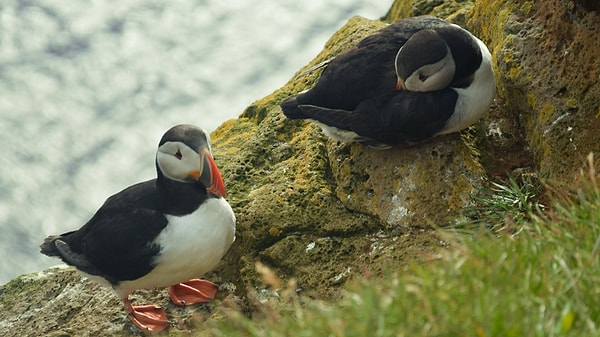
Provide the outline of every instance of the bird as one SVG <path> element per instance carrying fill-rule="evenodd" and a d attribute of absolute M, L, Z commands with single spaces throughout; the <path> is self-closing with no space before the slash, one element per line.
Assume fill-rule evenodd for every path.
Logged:
<path fill-rule="evenodd" d="M 157 178 L 135 184 L 109 197 L 89 220 L 79 229 L 61 234 L 48 236 L 40 246 L 42 254 L 59 258 L 93 280 L 113 288 L 122 301 L 131 321 L 142 330 L 158 332 L 168 327 L 167 315 L 161 307 L 153 304 L 137 306 L 132 305 L 129 296 L 134 290 L 168 287 L 171 300 L 177 305 L 189 305 L 214 299 L 218 287 L 209 281 L 198 278 L 215 268 L 235 240 L 236 216 L 225 198 L 226 192 L 223 180 L 212 155 L 209 135 L 199 127 L 183 124 L 170 128 L 160 139 L 155 160 Z"/>
<path fill-rule="evenodd" d="M 285 116 L 290 119 L 308 119 L 318 122 L 326 135 L 335 140 L 346 142 L 356 141 L 381 148 L 419 143 L 439 135 L 455 132 L 470 126 L 489 110 L 496 93 L 496 89 L 491 54 L 484 43 L 464 28 L 433 16 L 419 16 L 401 20 L 388 26 L 361 40 L 357 45 L 336 57 L 317 66 L 325 67 L 314 87 L 284 100 L 280 105 Z"/>

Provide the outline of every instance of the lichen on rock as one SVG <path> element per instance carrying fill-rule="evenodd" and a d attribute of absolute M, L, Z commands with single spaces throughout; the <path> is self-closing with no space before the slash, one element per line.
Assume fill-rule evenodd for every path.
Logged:
<path fill-rule="evenodd" d="M 468 22 L 471 28 L 480 33 L 494 55 L 498 77 L 498 85 L 503 113 L 516 119 L 523 128 L 523 135 L 531 153 L 533 164 L 540 174 L 558 184 L 567 184 L 577 173 L 581 164 L 589 152 L 598 152 L 600 148 L 596 131 L 600 125 L 600 119 L 595 116 L 600 106 L 600 68 L 597 61 L 600 57 L 600 48 L 596 40 L 600 23 L 600 15 L 597 10 L 592 10 L 581 4 L 571 1 L 552 0 L 543 2 L 525 1 L 486 1 L 477 3 Z"/>

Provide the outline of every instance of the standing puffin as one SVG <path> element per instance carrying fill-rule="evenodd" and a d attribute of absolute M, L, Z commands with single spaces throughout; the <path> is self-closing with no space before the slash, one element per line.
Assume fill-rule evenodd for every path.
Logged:
<path fill-rule="evenodd" d="M 283 112 L 289 119 L 309 119 L 319 122 L 324 132 L 333 139 L 347 142 L 358 141 L 383 147 L 421 142 L 435 136 L 458 131 L 474 123 L 489 109 L 496 92 L 490 53 L 485 44 L 465 29 L 435 17 L 421 16 L 401 20 L 382 29 L 361 41 L 354 47 L 325 63 L 325 68 L 315 86 L 309 90 L 287 99 L 280 104 Z"/>
<path fill-rule="evenodd" d="M 78 230 L 46 238 L 40 247 L 43 254 L 58 257 L 100 283 L 109 284 L 121 298 L 132 322 L 141 329 L 158 333 L 169 325 L 163 309 L 155 305 L 133 306 L 128 297 L 134 290 L 170 286 L 169 293 L 171 299 L 177 306 L 209 301 L 215 297 L 217 287 L 209 281 L 196 279 L 216 267 L 235 239 L 235 216 L 233 210 L 224 198 L 226 191 L 219 171 L 212 157 L 209 137 L 202 129 L 189 125 L 177 125 L 166 132 L 160 140 L 156 156 L 157 178 L 133 185 L 108 198 L 91 219 Z"/>

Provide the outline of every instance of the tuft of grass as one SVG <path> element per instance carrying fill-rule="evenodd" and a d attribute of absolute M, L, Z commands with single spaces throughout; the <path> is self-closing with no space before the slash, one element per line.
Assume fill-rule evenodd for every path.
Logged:
<path fill-rule="evenodd" d="M 384 279 L 357 280 L 349 287 L 340 301 L 333 303 L 324 303 L 297 297 L 292 291 L 277 300 L 277 306 L 267 301 L 264 305 L 257 304 L 257 313 L 252 320 L 235 310 L 225 311 L 225 318 L 214 325 L 215 335 L 232 337 L 239 336 L 300 336 L 304 337 L 343 336 L 395 336 L 600 336 L 600 192 L 595 171 L 589 166 L 587 184 L 570 195 L 558 195 L 553 199 L 552 212 L 541 213 L 529 193 L 511 182 L 510 188 L 496 187 L 497 199 L 518 208 L 509 207 L 503 210 L 498 200 L 493 201 L 503 215 L 491 221 L 504 222 L 507 215 L 523 214 L 519 220 L 520 230 L 514 234 L 498 231 L 491 235 L 489 230 L 481 228 L 466 236 L 455 231 L 447 233 L 452 247 L 439 259 L 427 264 L 414 264 L 401 271 L 391 271 Z"/>
<path fill-rule="evenodd" d="M 535 174 L 524 174 L 517 177 L 509 176 L 507 182 L 491 182 L 490 186 L 486 186 L 479 189 L 472 196 L 472 205 L 466 207 L 463 212 L 467 220 L 460 221 L 457 227 L 464 227 L 483 226 L 497 231 L 502 230 L 511 230 L 512 224 L 519 224 L 528 219 L 534 214 L 544 211 L 546 207 L 541 201 L 540 191 L 544 187 Z"/>

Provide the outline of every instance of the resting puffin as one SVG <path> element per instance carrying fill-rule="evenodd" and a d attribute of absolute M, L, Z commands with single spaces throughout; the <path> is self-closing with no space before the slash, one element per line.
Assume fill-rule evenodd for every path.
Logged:
<path fill-rule="evenodd" d="M 357 45 L 324 64 L 325 68 L 315 86 L 311 89 L 282 101 L 281 106 L 284 114 L 291 119 L 309 119 L 319 122 L 325 133 L 333 139 L 346 142 L 359 141 L 383 147 L 421 142 L 438 135 L 459 131 L 475 122 L 489 109 L 496 92 L 490 53 L 485 44 L 465 29 L 435 17 L 421 16 L 402 20 L 388 26 L 361 41 Z"/>
<path fill-rule="evenodd" d="M 169 293 L 173 302 L 179 306 L 208 301 L 215 297 L 217 287 L 209 281 L 196 279 L 216 267 L 235 239 L 235 215 L 230 206 L 224 198 L 226 193 L 220 173 L 212 157 L 209 136 L 202 130 L 192 125 L 177 125 L 166 132 L 160 140 L 156 156 L 157 178 L 133 185 L 108 198 L 91 219 L 78 230 L 46 238 L 40 247 L 43 254 L 57 257 L 97 281 L 110 285 L 121 298 L 132 322 L 141 329 L 156 332 L 168 327 L 166 313 L 157 305 L 133 306 L 128 297 L 134 290 L 170 286 Z"/>

